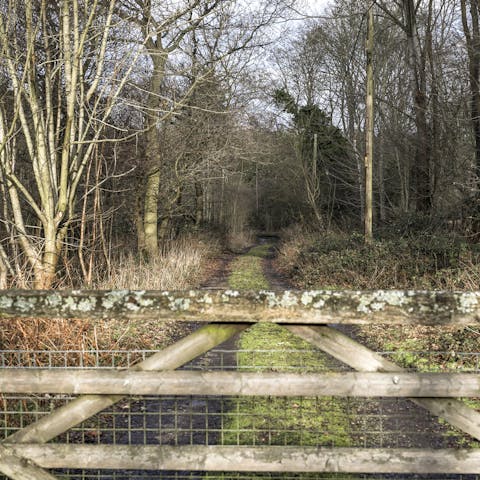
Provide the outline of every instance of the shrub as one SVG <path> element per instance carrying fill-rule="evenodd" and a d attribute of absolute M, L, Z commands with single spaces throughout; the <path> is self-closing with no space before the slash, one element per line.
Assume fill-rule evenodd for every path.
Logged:
<path fill-rule="evenodd" d="M 397 288 L 402 289 L 477 289 L 480 284 L 480 255 L 477 247 L 469 244 L 457 237 L 426 234 L 419 235 L 413 238 L 385 239 L 365 244 L 361 235 L 357 234 L 331 233 L 314 235 L 310 232 L 303 236 L 300 232 L 295 238 L 287 238 L 280 247 L 279 263 L 282 269 L 302 288 L 379 289 Z"/>

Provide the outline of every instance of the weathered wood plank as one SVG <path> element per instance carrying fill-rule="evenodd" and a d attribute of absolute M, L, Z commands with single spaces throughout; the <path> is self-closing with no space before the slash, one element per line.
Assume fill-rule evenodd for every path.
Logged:
<path fill-rule="evenodd" d="M 13 450 L 4 446 L 0 445 L 0 472 L 14 480 L 59 480 L 55 476 L 45 470 L 37 465 L 32 460 L 28 460 L 20 456 Z"/>
<path fill-rule="evenodd" d="M 63 291 L 5 290 L 0 292 L 0 318 L 19 317 L 108 318 L 150 318 L 208 322 L 254 322 L 263 321 L 280 323 L 313 324 L 346 323 L 359 324 L 374 323 L 442 325 L 480 325 L 480 292 L 402 291 L 379 290 L 375 291 L 278 291 L 242 292 L 229 290 L 221 291 L 158 292 L 148 291 Z"/>
<path fill-rule="evenodd" d="M 354 397 L 480 397 L 480 374 L 447 373 L 363 373 L 347 372 L 314 374 L 264 372 L 202 371 L 147 372 L 120 371 L 116 370 L 60 370 L 38 369 L 8 369 L 0 369 L 0 392 L 11 393 L 49 393 L 127 395 L 170 395 L 273 396 L 331 396 Z"/>
<path fill-rule="evenodd" d="M 110 395 L 86 395 L 78 398 L 48 415 L 9 436 L 5 441 L 11 443 L 42 443 L 50 440 L 101 411 L 113 405 L 121 400 L 124 396 Z M 217 325 L 206 325 L 172 345 L 157 353 L 131 368 L 132 371 L 172 370 L 185 364 L 247 328 L 248 324 L 225 325 L 219 324 Z"/>
<path fill-rule="evenodd" d="M 405 370 L 335 329 L 330 327 L 288 326 L 290 331 L 308 341 L 356 370 L 364 372 L 401 372 Z M 445 399 L 423 398 L 421 399 L 412 399 L 412 401 L 438 416 L 443 418 L 452 425 L 480 441 L 480 413 L 466 405 L 461 401 L 453 399 Z"/>
<path fill-rule="evenodd" d="M 461 450 L 451 449 L 373 449 L 272 446 L 260 447 L 228 446 L 122 446 L 116 445 L 24 444 L 8 446 L 18 455 L 24 456 L 46 468 L 126 469 L 143 470 L 174 470 L 254 472 L 331 472 L 354 473 L 473 474 L 480 473 L 480 449 Z"/>

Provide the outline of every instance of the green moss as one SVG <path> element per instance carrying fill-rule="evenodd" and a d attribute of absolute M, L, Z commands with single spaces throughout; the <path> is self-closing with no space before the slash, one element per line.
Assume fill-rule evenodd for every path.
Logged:
<path fill-rule="evenodd" d="M 230 287 L 237 290 L 261 290 L 268 289 L 268 283 L 263 274 L 262 257 L 246 256 L 242 256 L 233 262 L 232 267 L 232 272 L 229 277 L 228 282 Z"/>
<path fill-rule="evenodd" d="M 229 403 L 229 409 L 224 418 L 221 436 L 221 443 L 227 445 L 269 445 L 334 446 L 343 447 L 352 445 L 345 402 L 337 398 L 325 397 L 240 397 L 232 399 Z M 316 372 L 330 370 L 329 357 L 315 349 L 307 342 L 280 326 L 269 323 L 258 323 L 241 335 L 238 344 L 238 369 L 245 371 L 291 371 L 297 369 L 302 372 Z M 234 262 L 229 280 L 229 287 L 236 289 L 269 289 L 269 284 L 263 273 L 263 259 L 271 252 L 271 246 L 266 244 L 254 248 Z M 305 474 L 298 474 L 298 479 L 353 478 L 344 474 L 340 477 L 335 474 Z M 213 480 L 232 478 L 231 474 L 216 474 L 205 477 Z M 251 480 L 265 478 L 260 473 L 242 476 L 243 480 Z"/>
<path fill-rule="evenodd" d="M 241 335 L 239 343 L 238 363 L 240 368 L 246 371 L 257 371 L 261 370 L 278 371 L 284 371 L 297 368 L 301 368 L 302 373 L 325 371 L 329 370 L 327 355 L 312 348 L 310 344 L 281 326 L 270 323 L 258 323 L 249 329 Z"/>
<path fill-rule="evenodd" d="M 344 402 L 336 398 L 324 397 L 313 398 L 301 397 L 278 398 L 260 397 L 247 397 L 231 400 L 232 411 L 237 412 L 223 434 L 224 444 L 265 444 L 314 446 L 318 445 L 329 446 L 351 446 L 348 417 L 345 410 Z M 290 371 L 297 368 L 303 372 L 315 372 L 329 370 L 329 361 L 326 355 L 313 349 L 308 343 L 276 324 L 259 323 L 242 334 L 239 343 L 238 366 L 245 371 Z"/>
<path fill-rule="evenodd" d="M 263 273 L 263 259 L 267 257 L 271 249 L 271 244 L 264 244 L 253 248 L 246 254 L 241 256 L 234 261 L 232 265 L 232 271 L 227 282 L 231 288 L 239 290 L 262 290 L 270 288 L 268 282 Z"/>
<path fill-rule="evenodd" d="M 264 258 L 268 257 L 271 253 L 272 249 L 272 244 L 266 243 L 265 244 L 259 245 L 250 249 L 247 255 L 257 257 Z"/>

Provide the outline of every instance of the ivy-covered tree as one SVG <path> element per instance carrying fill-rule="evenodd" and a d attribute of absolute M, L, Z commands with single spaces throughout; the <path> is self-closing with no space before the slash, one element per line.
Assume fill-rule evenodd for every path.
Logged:
<path fill-rule="evenodd" d="M 327 228 L 331 220 L 345 215 L 351 210 L 350 206 L 360 204 L 355 198 L 355 164 L 350 145 L 340 129 L 333 125 L 330 118 L 318 105 L 312 104 L 302 105 L 296 102 L 292 95 L 285 89 L 279 89 L 274 92 L 275 101 L 284 111 L 292 116 L 294 132 L 294 147 L 297 163 L 301 167 L 305 185 L 306 200 L 319 226 Z"/>

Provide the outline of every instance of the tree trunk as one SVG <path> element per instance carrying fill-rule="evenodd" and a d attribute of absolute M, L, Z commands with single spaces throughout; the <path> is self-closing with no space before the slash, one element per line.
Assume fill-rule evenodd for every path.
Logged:
<path fill-rule="evenodd" d="M 463 29 L 466 40 L 469 63 L 470 103 L 471 117 L 471 125 L 474 137 L 475 147 L 475 179 L 477 187 L 476 211 L 474 216 L 477 217 L 480 203 L 480 34 L 479 21 L 480 7 L 477 0 L 469 0 L 471 25 L 469 25 L 467 15 L 466 0 L 461 0 L 461 6 Z M 476 234 L 479 230 L 479 220 L 476 218 L 474 227 Z"/>
<path fill-rule="evenodd" d="M 472 125 L 475 141 L 475 150 L 477 183 L 480 183 L 480 88 L 479 84 L 480 78 L 480 51 L 479 6 L 478 1 L 470 0 L 470 7 L 472 23 L 472 32 L 470 41 L 468 46 L 469 60 L 469 74 L 471 93 L 471 111 Z"/>
<path fill-rule="evenodd" d="M 366 54 L 367 60 L 367 77 L 366 108 L 365 129 L 366 133 L 365 152 L 365 206 L 364 229 L 365 242 L 371 242 L 373 238 L 373 149 L 374 127 L 374 83 L 373 60 L 374 36 L 374 26 L 373 5 L 370 5 L 368 12 L 368 26 Z"/>
<path fill-rule="evenodd" d="M 44 227 L 44 237 L 45 245 L 41 263 L 35 273 L 34 286 L 35 289 L 51 289 L 55 280 L 59 257 L 63 244 L 64 234 L 54 223 L 47 223 Z"/>
<path fill-rule="evenodd" d="M 413 165 L 416 191 L 416 211 L 426 213 L 431 212 L 432 204 L 432 195 L 430 181 L 430 161 L 431 153 L 428 124 L 426 116 L 427 103 L 425 91 L 421 90 L 417 90 L 415 97 L 415 102 L 414 107 L 415 111 L 416 135 L 416 146 L 415 161 Z"/>
<path fill-rule="evenodd" d="M 161 152 L 159 123 L 160 113 L 162 84 L 164 79 L 167 54 L 158 39 L 155 43 L 151 39 L 147 44 L 150 50 L 150 56 L 153 66 L 152 76 L 150 82 L 150 89 L 148 97 L 148 110 L 146 140 L 146 148 L 147 178 L 145 190 L 144 205 L 144 239 L 145 253 L 150 257 L 157 256 L 159 251 L 158 242 L 158 228 L 157 224 L 158 214 L 158 200 L 161 177 L 161 171 L 160 166 L 161 162 L 160 153 Z"/>
<path fill-rule="evenodd" d="M 404 0 L 404 10 L 406 22 L 405 28 L 409 53 L 409 63 L 413 78 L 413 94 L 416 132 L 415 139 L 415 161 L 412 166 L 412 176 L 415 187 L 415 207 L 416 211 L 426 213 L 430 212 L 432 207 L 432 200 L 430 174 L 431 150 L 427 117 L 426 68 L 425 54 L 419 51 L 417 47 L 417 36 L 416 15 L 415 6 L 413 0 Z"/>
<path fill-rule="evenodd" d="M 6 253 L 2 245 L 0 243 L 0 289 L 2 290 L 8 288 L 8 279 L 9 267 L 8 258 Z"/>
<path fill-rule="evenodd" d="M 198 227 L 202 224 L 203 220 L 203 211 L 204 207 L 203 202 L 203 189 L 202 185 L 199 181 L 195 181 L 195 226 Z"/>
<path fill-rule="evenodd" d="M 355 99 L 355 93 L 351 76 L 349 76 L 347 83 L 347 99 L 348 125 L 348 136 L 354 152 L 356 163 L 356 170 L 357 174 L 356 176 L 359 195 L 360 214 L 360 218 L 364 218 L 365 199 L 364 198 L 364 175 L 362 158 L 360 153 L 358 150 L 358 145 L 357 132 L 355 126 L 355 113 L 357 110 L 357 103 Z"/>
<path fill-rule="evenodd" d="M 165 244 L 168 238 L 170 231 L 171 222 L 171 218 L 170 215 L 167 215 L 161 220 L 159 230 L 159 237 L 161 244 Z"/>
<path fill-rule="evenodd" d="M 143 238 L 144 238 L 145 253 L 150 257 L 157 256 L 159 251 L 158 244 L 158 228 L 157 224 L 158 214 L 158 200 L 160 181 L 160 168 L 156 165 L 149 170 L 146 184 L 144 200 L 144 220 L 143 224 L 144 232 Z"/>
<path fill-rule="evenodd" d="M 380 152 L 376 158 L 377 158 L 376 162 L 378 167 L 378 211 L 380 223 L 383 224 L 385 223 L 387 215 L 386 214 L 386 203 L 385 180 L 384 162 L 383 155 L 383 148 Z M 381 140 L 381 134 L 380 137 Z"/>

